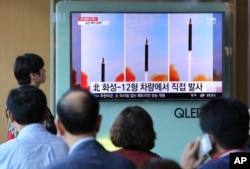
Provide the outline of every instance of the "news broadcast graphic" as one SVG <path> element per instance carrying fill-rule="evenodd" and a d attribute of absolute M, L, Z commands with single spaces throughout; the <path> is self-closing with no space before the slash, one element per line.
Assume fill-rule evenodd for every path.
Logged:
<path fill-rule="evenodd" d="M 223 38 L 224 20 L 223 12 L 205 13 L 123 13 L 101 13 L 71 12 L 71 35 L 70 39 L 71 55 L 71 87 L 78 86 L 88 89 L 93 93 L 101 100 L 155 100 L 196 99 L 200 100 L 223 96 L 223 78 L 222 70 L 224 50 Z"/>
<path fill-rule="evenodd" d="M 250 167 L 250 152 L 237 152 L 233 153 L 230 153 L 230 169 L 249 169 Z"/>

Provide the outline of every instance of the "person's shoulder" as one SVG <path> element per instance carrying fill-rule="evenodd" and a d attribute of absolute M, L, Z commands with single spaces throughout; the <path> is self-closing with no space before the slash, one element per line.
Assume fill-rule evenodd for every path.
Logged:
<path fill-rule="evenodd" d="M 229 159 L 229 155 L 225 155 L 227 156 L 224 156 L 215 160 L 211 160 L 205 163 L 198 167 L 198 169 L 229 169 L 230 163 Z"/>
<path fill-rule="evenodd" d="M 136 164 L 130 160 L 120 155 L 113 152 L 109 152 L 110 155 L 116 164 L 120 166 L 119 168 L 121 169 L 125 168 L 123 169 L 134 169 L 136 168 Z"/>
<path fill-rule="evenodd" d="M 42 136 L 48 139 L 53 141 L 57 141 L 62 142 L 63 141 L 62 137 L 59 136 L 51 133 L 48 131 L 44 131 L 47 133 L 43 135 L 45 136 Z"/>
<path fill-rule="evenodd" d="M 134 150 L 131 149 L 121 149 L 113 151 L 115 153 L 123 156 L 130 157 L 134 157 L 145 158 L 148 159 L 146 158 L 160 157 L 158 158 L 162 157 L 158 154 L 151 151 Z"/>
<path fill-rule="evenodd" d="M 4 151 L 14 150 L 13 149 L 20 147 L 20 145 L 23 143 L 19 141 L 15 138 L 11 140 L 9 140 L 0 144 L 0 150 L 2 154 Z"/>
<path fill-rule="evenodd" d="M 12 143 L 14 143 L 13 140 L 10 140 L 5 142 L 1 144 L 0 145 L 0 149 L 1 155 L 5 155 L 3 154 L 8 153 L 12 148 L 13 150 L 13 145 L 15 148 L 15 144 Z"/>
<path fill-rule="evenodd" d="M 147 151 L 148 155 L 152 157 L 162 157 L 160 155 L 156 153 L 151 151 Z"/>
<path fill-rule="evenodd" d="M 61 137 L 50 133 L 46 131 L 46 135 L 43 137 L 43 141 L 42 139 L 41 142 L 42 144 L 46 143 L 45 144 L 47 143 L 53 146 L 64 147 L 68 149 L 68 146 L 67 145 Z"/>
<path fill-rule="evenodd" d="M 46 166 L 45 165 L 45 169 L 59 169 L 57 168 L 64 169 L 71 168 L 73 163 L 70 160 L 69 156 L 66 156 L 62 158 L 58 160 L 57 160 Z"/>
<path fill-rule="evenodd" d="M 106 161 L 108 161 L 112 160 L 112 162 L 113 168 L 118 167 L 120 169 L 134 169 L 136 167 L 135 163 L 121 155 L 114 152 L 107 151 L 106 149 L 102 148 L 103 149 L 99 149 L 99 155 L 104 157 L 102 159 Z"/>
<path fill-rule="evenodd" d="M 250 153 L 250 146 L 246 146 L 248 147 L 245 147 L 245 152 Z"/>
<path fill-rule="evenodd" d="M 66 145 L 66 143 L 63 139 L 62 137 L 49 133 L 51 136 L 50 135 L 51 140 L 57 143 Z"/>
<path fill-rule="evenodd" d="M 118 169 L 116 168 L 123 169 L 136 169 L 136 165 L 132 162 L 129 160 L 111 152 L 104 150 L 106 152 L 98 152 L 98 156 L 92 156 L 94 155 L 90 153 L 92 152 L 85 152 L 81 151 L 75 152 L 56 161 L 52 163 L 45 167 L 45 169 L 56 169 L 61 168 L 59 169 L 77 168 L 78 165 L 84 166 L 87 168 L 92 168 L 96 166 L 100 166 L 101 165 L 103 169 L 107 168 L 112 169 Z M 91 162 L 93 160 L 97 162 L 97 163 L 95 164 Z M 97 161 L 103 161 L 100 163 Z"/>

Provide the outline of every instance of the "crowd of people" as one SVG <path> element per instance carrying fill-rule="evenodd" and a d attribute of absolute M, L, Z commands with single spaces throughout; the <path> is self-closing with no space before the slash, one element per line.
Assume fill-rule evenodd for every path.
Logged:
<path fill-rule="evenodd" d="M 201 156 L 197 155 L 202 142 L 200 138 L 188 143 L 181 157 L 180 163 L 168 158 L 162 157 L 157 153 L 152 151 L 155 145 L 156 133 L 152 119 L 149 113 L 142 107 L 137 105 L 125 107 L 117 116 L 110 129 L 110 138 L 113 144 L 121 149 L 111 152 L 106 150 L 96 139 L 102 121 L 102 117 L 99 113 L 100 106 L 96 97 L 88 90 L 80 88 L 72 88 L 65 92 L 56 105 L 57 115 L 56 119 L 48 108 L 47 99 L 43 91 L 38 87 L 45 82 L 46 77 L 43 60 L 39 55 L 31 53 L 27 53 L 16 58 L 14 65 L 14 74 L 18 82 L 19 86 L 11 90 L 8 95 L 6 101 L 6 115 L 8 122 L 8 127 L 7 142 L 0 144 L 0 168 L 11 169 L 79 169 L 85 168 L 90 169 L 229 169 L 230 159 L 230 154 L 237 152 L 249 152 L 248 142 L 249 132 L 249 107 L 237 99 L 232 97 L 213 98 L 202 105 L 200 110 L 199 123 L 202 132 L 208 136 L 208 141 L 211 147 L 206 153 Z"/>

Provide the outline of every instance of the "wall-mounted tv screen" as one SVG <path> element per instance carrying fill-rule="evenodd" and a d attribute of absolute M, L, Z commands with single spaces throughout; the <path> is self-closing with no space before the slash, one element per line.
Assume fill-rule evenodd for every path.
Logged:
<path fill-rule="evenodd" d="M 71 80 L 71 87 L 79 86 L 90 90 L 99 99 L 104 101 L 113 100 L 162 100 L 189 99 L 193 100 L 208 99 L 222 96 L 223 92 L 223 75 L 224 35 L 224 16 L 223 12 L 196 12 L 192 13 L 188 12 L 118 12 L 87 12 L 75 11 L 70 13 L 70 30 L 71 34 L 70 38 Z"/>

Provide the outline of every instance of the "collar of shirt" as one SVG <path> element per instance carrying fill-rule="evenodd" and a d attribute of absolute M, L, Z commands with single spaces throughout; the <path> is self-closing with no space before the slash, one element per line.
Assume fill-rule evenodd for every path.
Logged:
<path fill-rule="evenodd" d="M 95 137 L 86 137 L 84 138 L 83 138 L 77 141 L 70 149 L 68 154 L 71 154 L 74 150 L 74 148 L 75 150 L 77 146 L 84 142 L 90 141 L 91 140 L 95 140 Z"/>
<path fill-rule="evenodd" d="M 219 158 L 221 158 L 230 154 L 231 153 L 236 152 L 240 152 L 245 150 L 243 149 L 234 148 L 226 150 L 225 151 L 216 155 L 212 158 L 211 157 L 211 161 L 213 161 Z"/>
<path fill-rule="evenodd" d="M 25 135 L 29 134 L 30 132 L 39 131 L 44 131 L 46 130 L 44 126 L 42 124 L 38 123 L 32 123 L 34 124 L 30 124 L 26 126 L 18 133 L 17 137 L 20 138 L 24 136 L 25 138 Z"/>

